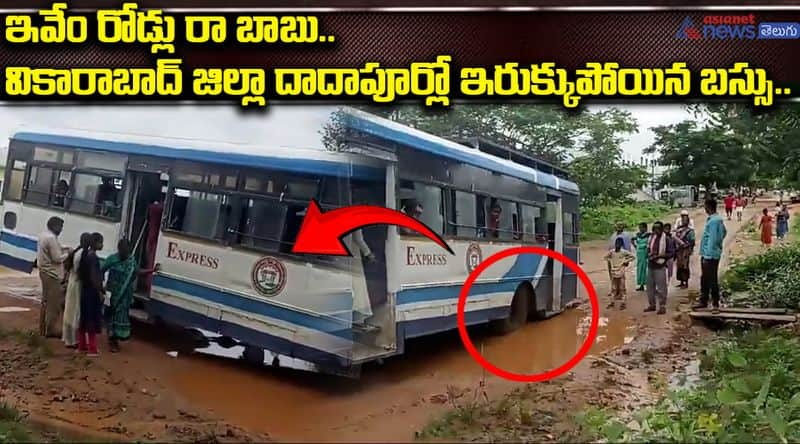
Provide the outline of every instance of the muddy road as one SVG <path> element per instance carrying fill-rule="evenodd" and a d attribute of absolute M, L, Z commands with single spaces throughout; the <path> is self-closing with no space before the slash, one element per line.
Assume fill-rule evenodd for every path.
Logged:
<path fill-rule="evenodd" d="M 447 400 L 483 391 L 490 400 L 520 386 L 482 371 L 463 348 L 456 332 L 408 342 L 406 354 L 366 368 L 358 381 L 292 371 L 252 367 L 236 361 L 179 352 L 176 358 L 166 353 L 183 349 L 182 334 L 145 325 L 134 325 L 134 340 L 124 344 L 121 354 L 105 353 L 91 362 L 75 356 L 54 339 L 46 342 L 52 353 L 39 364 L 20 364 L 26 346 L 12 346 L 3 339 L 4 369 L 0 397 L 24 404 L 33 417 L 48 419 L 93 434 L 117 436 L 122 439 L 181 440 L 213 435 L 233 440 L 264 439 L 302 441 L 408 441 L 433 418 L 451 408 Z M 473 341 L 491 363 L 514 372 L 531 373 L 553 369 L 572 357 L 584 340 L 589 324 L 589 310 L 586 304 L 546 321 L 531 323 L 511 335 L 496 338 L 479 328 L 471 331 Z M 629 276 L 628 289 L 628 310 L 605 310 L 610 283 L 602 257 L 607 247 L 607 242 L 596 242 L 582 245 L 582 263 L 600 296 L 601 323 L 598 338 L 589 354 L 595 357 L 637 341 L 650 340 L 669 331 L 660 327 L 669 323 L 672 315 L 643 314 L 647 296 L 634 291 L 633 276 Z M 0 274 L 0 328 L 24 330 L 36 328 L 37 278 L 8 272 Z M 96 400 L 63 402 L 64 392 L 90 393 Z M 704 215 L 698 211 L 692 212 L 698 236 L 703 227 Z M 730 233 L 740 228 L 742 223 L 725 221 Z M 700 286 L 696 271 L 692 277 L 692 288 Z M 747 216 L 752 217 L 758 209 L 748 209 Z M 7 362 L 13 352 L 20 358 Z"/>

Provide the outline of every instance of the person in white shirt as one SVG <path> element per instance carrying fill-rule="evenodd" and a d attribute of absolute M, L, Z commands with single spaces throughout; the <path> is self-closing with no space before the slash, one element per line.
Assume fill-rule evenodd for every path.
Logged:
<path fill-rule="evenodd" d="M 71 250 L 60 245 L 58 238 L 62 231 L 64 220 L 58 217 L 51 217 L 47 223 L 47 229 L 39 235 L 37 249 L 37 265 L 41 282 L 42 292 L 40 319 L 40 334 L 45 337 L 61 337 L 61 331 L 62 315 L 65 301 L 64 290 L 62 286 L 63 263 L 69 255 Z"/>

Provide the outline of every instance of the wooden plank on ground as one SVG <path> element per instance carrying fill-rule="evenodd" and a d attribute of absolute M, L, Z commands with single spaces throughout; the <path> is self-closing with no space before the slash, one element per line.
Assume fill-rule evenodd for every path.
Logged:
<path fill-rule="evenodd" d="M 785 308 L 749 308 L 741 307 L 739 308 L 729 307 L 727 308 L 720 308 L 719 310 L 720 312 L 739 313 L 749 313 L 772 314 L 788 314 L 789 310 Z"/>
<path fill-rule="evenodd" d="M 688 314 L 693 318 L 704 319 L 718 319 L 741 320 L 766 321 L 787 323 L 794 322 L 798 319 L 795 315 L 783 314 L 743 313 L 720 312 L 714 313 L 711 311 L 693 311 Z"/>

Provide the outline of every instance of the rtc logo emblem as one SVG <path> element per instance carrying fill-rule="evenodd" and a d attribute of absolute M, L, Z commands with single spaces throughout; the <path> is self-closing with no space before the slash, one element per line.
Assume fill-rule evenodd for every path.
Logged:
<path fill-rule="evenodd" d="M 287 272 L 285 266 L 279 261 L 272 257 L 266 257 L 259 260 L 254 266 L 252 270 L 251 276 L 253 287 L 261 294 L 268 297 L 274 296 L 280 293 L 283 289 L 286 283 Z"/>
<path fill-rule="evenodd" d="M 478 243 L 472 242 L 467 249 L 466 258 L 466 267 L 469 273 L 475 270 L 482 260 L 482 253 L 480 247 Z"/>

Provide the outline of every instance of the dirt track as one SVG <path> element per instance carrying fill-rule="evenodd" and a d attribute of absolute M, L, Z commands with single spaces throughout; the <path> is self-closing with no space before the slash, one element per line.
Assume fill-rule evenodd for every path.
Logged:
<path fill-rule="evenodd" d="M 106 353 L 92 361 L 66 350 L 55 339 L 46 342 L 53 355 L 33 351 L 30 346 L 8 338 L 1 339 L 0 397 L 31 413 L 31 418 L 90 435 L 128 440 L 264 440 L 268 435 L 277 440 L 350 441 L 409 441 L 431 419 L 457 403 L 485 390 L 486 396 L 493 399 L 519 386 L 484 373 L 463 349 L 456 333 L 410 342 L 406 355 L 388 360 L 384 365 L 367 367 L 360 382 L 316 375 L 249 367 L 243 363 L 180 353 L 176 359 L 166 354 L 180 347 L 180 335 L 136 324 L 133 341 L 124 344 L 122 354 Z M 583 263 L 601 298 L 601 330 L 590 356 L 567 376 L 547 384 L 536 384 L 529 390 L 542 390 L 541 409 L 574 413 L 581 404 L 596 402 L 592 393 L 610 377 L 626 383 L 645 401 L 647 374 L 622 373 L 611 362 L 622 356 L 635 356 L 644 349 L 667 354 L 681 345 L 673 333 L 686 324 L 674 311 L 687 292 L 670 288 L 670 312 L 663 316 L 642 313 L 647 297 L 634 291 L 632 275 L 629 282 L 629 303 L 626 311 L 604 309 L 609 283 L 602 257 L 608 245 L 601 242 L 585 244 L 582 253 Z M 583 342 L 589 319 L 585 305 L 544 322 L 532 323 L 507 337 L 491 337 L 477 332 L 473 340 L 493 364 L 518 372 L 531 373 L 551 369 L 565 362 Z M 0 307 L 32 308 L 27 312 L 0 313 L 0 327 L 6 330 L 36 328 L 36 301 L 19 296 L 37 297 L 35 277 L 10 274 L 0 277 Z M 699 288 L 698 262 L 695 258 L 691 287 Z M 564 431 L 555 426 L 539 437 L 545 440 Z M 699 213 L 693 215 L 699 236 L 705 218 Z M 743 224 L 726 221 L 730 234 Z M 748 209 L 746 216 L 752 216 L 758 209 Z"/>

